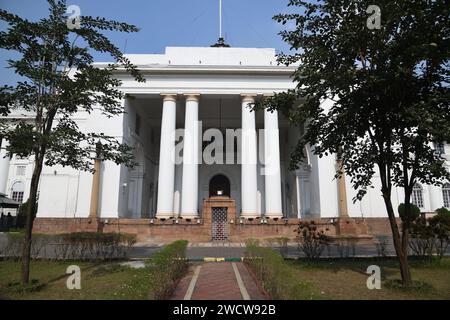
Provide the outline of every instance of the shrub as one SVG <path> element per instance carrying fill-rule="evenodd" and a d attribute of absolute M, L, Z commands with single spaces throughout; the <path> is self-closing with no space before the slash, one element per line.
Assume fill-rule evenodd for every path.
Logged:
<path fill-rule="evenodd" d="M 436 210 L 437 214 L 429 219 L 429 224 L 433 234 L 436 240 L 435 248 L 437 253 L 440 258 L 442 258 L 446 251 L 449 245 L 450 239 L 450 211 L 445 208 L 440 209 Z"/>
<path fill-rule="evenodd" d="M 450 210 L 446 209 L 448 208 L 443 207 L 438 209 L 437 209 L 434 211 L 438 214 L 437 215 L 450 217 Z"/>
<path fill-rule="evenodd" d="M 14 259 L 21 258 L 24 238 L 24 232 L 7 232 L 6 235 L 6 244 L 3 250 L 5 258 Z M 39 258 L 45 247 L 49 242 L 50 236 L 43 234 L 33 234 L 31 245 L 31 258 Z"/>
<path fill-rule="evenodd" d="M 402 203 L 398 206 L 398 210 L 401 220 L 404 222 L 412 222 L 416 220 L 420 215 L 420 208 L 413 204 L 409 204 L 409 208 L 410 208 L 409 212 L 406 211 L 406 205 Z"/>
<path fill-rule="evenodd" d="M 412 223 L 410 229 L 410 233 L 411 237 L 409 241 L 409 245 L 414 255 L 422 257 L 428 256 L 432 256 L 435 244 L 435 240 L 433 230 L 425 218 L 419 217 Z"/>
<path fill-rule="evenodd" d="M 411 225 L 411 238 L 409 242 L 409 245 L 415 255 L 420 256 L 432 256 L 435 251 L 439 257 L 442 258 L 448 248 L 450 241 L 450 211 L 445 208 L 436 209 L 436 215 L 430 218 L 426 219 L 422 217 L 417 218 Z"/>
<path fill-rule="evenodd" d="M 152 286 L 152 298 L 157 300 L 166 299 L 170 296 L 174 289 L 177 282 L 186 272 L 188 267 L 188 263 L 186 257 L 186 250 L 188 241 L 184 240 L 178 240 L 166 246 L 161 250 L 154 254 L 152 258 L 148 259 L 145 263 L 152 269 L 150 279 Z"/>
<path fill-rule="evenodd" d="M 298 249 L 302 251 L 309 258 L 319 258 L 324 250 L 330 243 L 330 238 L 325 234 L 323 230 L 319 230 L 316 224 L 312 221 L 310 222 L 300 222 L 295 232 L 297 233 L 296 239 L 298 244 Z"/>
<path fill-rule="evenodd" d="M 271 297 L 273 299 L 284 299 L 288 300 L 293 299 L 310 299 L 313 297 L 309 284 L 296 279 L 293 268 L 286 263 L 286 262 L 278 252 L 270 248 L 264 247 L 260 247 L 258 242 L 254 240 L 249 240 L 246 244 L 246 249 L 244 262 L 253 272 L 260 281 L 263 287 Z"/>

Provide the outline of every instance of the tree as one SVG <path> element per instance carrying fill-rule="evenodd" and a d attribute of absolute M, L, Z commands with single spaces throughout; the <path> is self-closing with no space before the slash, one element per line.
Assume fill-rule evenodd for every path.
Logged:
<path fill-rule="evenodd" d="M 291 158 L 293 168 L 302 160 L 304 146 L 308 143 L 314 146 L 314 153 L 320 156 L 339 153 L 345 171 L 350 177 L 352 186 L 358 191 L 354 201 L 360 200 L 372 185 L 372 179 L 377 169 L 381 183 L 381 191 L 389 219 L 403 283 L 408 286 L 412 281 L 407 259 L 408 241 L 408 232 L 411 222 L 411 195 L 416 182 L 437 185 L 450 179 L 450 175 L 444 164 L 444 160 L 433 148 L 433 143 L 450 141 L 449 74 L 450 39 L 449 8 L 444 1 L 410 0 L 389 1 L 385 0 L 377 1 L 378 7 L 370 6 L 372 1 L 327 0 L 315 1 L 290 0 L 291 13 L 278 15 L 273 18 L 282 24 L 291 23 L 292 28 L 281 32 L 281 36 L 291 47 L 291 53 L 279 55 L 279 62 L 288 65 L 299 63 L 292 79 L 297 83 L 296 88 L 263 101 L 254 107 L 280 110 L 295 124 L 304 123 L 306 132 L 299 142 Z M 400 230 L 395 217 L 391 196 L 393 186 L 403 187 L 405 209 Z M 328 99 L 334 103 L 328 110 L 322 108 L 321 103 Z M 335 173 L 338 178 L 344 171 L 340 169 Z"/>
<path fill-rule="evenodd" d="M 8 153 L 23 157 L 33 157 L 34 163 L 27 212 L 22 259 L 22 283 L 28 284 L 31 240 L 40 175 L 44 164 L 49 166 L 56 165 L 68 166 L 76 169 L 93 171 L 93 162 L 96 155 L 96 144 L 101 143 L 102 158 L 120 164 L 133 165 L 133 160 L 130 147 L 109 136 L 99 133 L 87 133 L 80 131 L 72 116 L 81 110 L 90 113 L 95 106 L 108 118 L 123 112 L 121 101 L 125 96 L 119 89 L 121 82 L 112 76 L 116 69 L 121 68 L 132 74 L 137 81 L 145 81 L 136 68 L 103 33 L 104 31 L 137 32 L 137 27 L 127 24 L 96 17 L 84 16 L 77 20 L 70 20 L 65 16 L 67 8 L 65 1 L 49 0 L 49 16 L 34 23 L 4 10 L 0 10 L 0 19 L 8 24 L 7 30 L 0 32 L 0 48 L 18 52 L 20 56 L 17 60 L 8 60 L 9 67 L 25 79 L 14 86 L 6 85 L 0 88 L 0 110 L 2 114 L 8 114 L 15 108 L 20 108 L 33 114 L 31 122 L 21 121 L 11 122 L 1 127 L 0 135 L 9 141 Z M 101 70 L 93 65 L 92 51 L 110 54 L 115 61 Z"/>

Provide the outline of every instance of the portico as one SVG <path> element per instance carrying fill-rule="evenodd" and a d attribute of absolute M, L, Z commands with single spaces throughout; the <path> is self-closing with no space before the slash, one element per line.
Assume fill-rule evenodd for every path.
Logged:
<path fill-rule="evenodd" d="M 157 202 L 156 218 L 165 219 L 176 217 L 187 219 L 199 218 L 201 214 L 201 204 L 205 196 L 202 192 L 199 177 L 199 168 L 212 173 L 239 176 L 235 173 L 241 172 L 238 182 L 233 178 L 234 183 L 240 185 L 240 193 L 229 194 L 230 198 L 239 197 L 240 217 L 252 219 L 263 216 L 271 218 L 279 218 L 283 217 L 279 132 L 277 112 L 264 111 L 263 120 L 259 128 L 261 131 L 259 145 L 261 149 L 258 160 L 258 142 L 255 112 L 250 108 L 259 95 L 248 93 L 225 97 L 198 93 L 172 94 L 162 94 L 162 109 L 160 134 Z M 228 142 L 225 134 L 220 142 L 215 140 L 214 163 L 206 163 L 202 156 L 210 154 L 202 147 L 203 135 L 202 128 L 206 131 L 228 129 L 239 133 L 233 139 L 231 148 L 223 142 Z M 208 109 L 213 100 L 223 105 L 235 104 L 239 98 L 240 118 L 222 117 L 224 114 L 217 115 Z M 184 114 L 184 123 L 181 132 L 181 141 L 177 140 L 176 125 L 177 113 Z M 177 143 L 182 143 L 181 164 L 176 161 Z M 217 128 L 212 127 L 218 122 L 229 121 L 224 124 L 220 123 Z M 181 181 L 181 191 L 176 184 L 176 180 Z M 236 105 L 233 109 L 225 112 L 229 114 L 236 111 Z M 261 198 L 261 192 L 266 194 L 265 200 Z M 199 119 L 199 109 L 204 117 Z M 261 186 L 258 192 L 258 179 Z M 217 155 L 222 153 L 222 159 Z M 234 190 L 239 186 L 233 185 Z M 222 167 L 231 166 L 227 169 Z"/>

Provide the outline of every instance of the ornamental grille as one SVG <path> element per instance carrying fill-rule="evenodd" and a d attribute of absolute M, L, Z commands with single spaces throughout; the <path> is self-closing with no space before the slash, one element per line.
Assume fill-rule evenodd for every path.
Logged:
<path fill-rule="evenodd" d="M 212 210 L 212 240 L 217 240 L 221 241 L 228 240 L 228 229 L 227 212 L 227 208 L 225 207 L 213 207 Z"/>

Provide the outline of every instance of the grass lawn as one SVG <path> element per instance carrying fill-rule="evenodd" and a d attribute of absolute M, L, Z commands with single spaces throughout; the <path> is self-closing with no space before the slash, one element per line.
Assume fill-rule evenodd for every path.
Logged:
<path fill-rule="evenodd" d="M 14 261 L 0 261 L 0 298 L 13 299 L 131 299 L 135 300 L 140 299 L 148 299 L 149 293 L 151 289 L 149 278 L 150 272 L 148 268 L 140 269 L 134 269 L 127 267 L 122 267 L 116 263 L 65 262 L 45 261 L 32 261 L 30 279 L 32 279 L 32 283 L 29 288 L 25 289 L 20 285 L 20 262 Z M 66 286 L 67 277 L 66 270 L 69 265 L 78 265 L 81 269 L 81 290 L 69 290 Z"/>
<path fill-rule="evenodd" d="M 286 262 L 292 267 L 292 271 L 300 281 L 306 283 L 312 292 L 311 297 L 327 299 L 439 299 L 450 299 L 450 258 L 446 257 L 441 260 L 420 260 L 411 258 L 410 262 L 413 280 L 426 284 L 419 288 L 406 290 L 390 285 L 396 279 L 400 279 L 400 274 L 398 264 L 394 259 L 327 259 L 316 261 L 309 261 L 303 260 Z M 366 270 L 369 265 L 378 265 L 381 269 L 381 289 L 369 290 L 366 285 L 367 277 Z"/>

